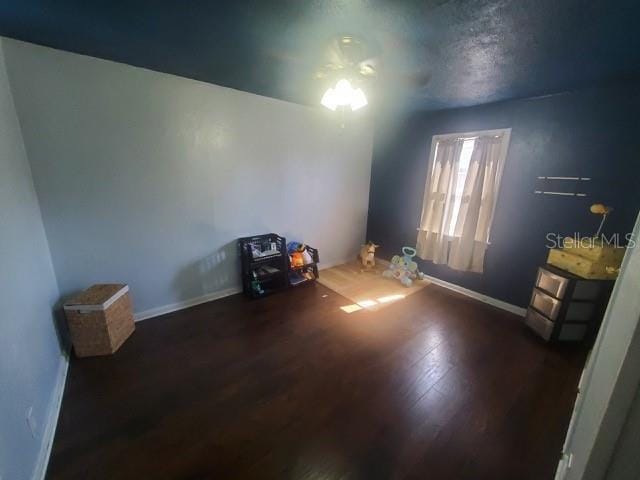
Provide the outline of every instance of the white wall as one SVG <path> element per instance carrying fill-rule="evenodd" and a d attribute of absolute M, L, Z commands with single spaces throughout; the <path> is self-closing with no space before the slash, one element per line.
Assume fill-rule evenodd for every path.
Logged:
<path fill-rule="evenodd" d="M 239 286 L 235 239 L 242 236 L 273 231 L 318 247 L 324 264 L 338 263 L 354 256 L 365 235 L 372 147 L 370 129 L 357 118 L 341 130 L 335 114 L 161 73 L 5 39 L 7 63 L 32 168 L 61 293 L 65 295 L 96 282 L 123 282 L 130 283 L 137 313 L 216 292 L 224 292 Z"/>
<path fill-rule="evenodd" d="M 584 370 L 565 443 L 563 456 L 558 466 L 556 478 L 570 480 L 597 480 L 604 478 L 618 439 L 625 423 L 640 381 L 640 275 L 640 246 L 627 248 L 624 260 L 595 343 Z M 636 221 L 632 236 L 637 242 L 640 237 L 640 214 Z"/>
<path fill-rule="evenodd" d="M 628 414 L 623 428 L 614 449 L 613 456 L 607 470 L 606 477 L 607 480 L 637 480 L 640 475 L 640 455 L 638 455 L 638 446 L 640 446 L 640 388 L 636 390 L 633 402 Z"/>
<path fill-rule="evenodd" d="M 0 476 L 6 480 L 24 480 L 42 475 L 57 413 L 61 382 L 66 366 L 57 337 L 52 310 L 59 296 L 37 199 L 5 68 L 2 40 L 0 42 Z M 34 433 L 26 422 L 26 412 L 32 408 Z"/>

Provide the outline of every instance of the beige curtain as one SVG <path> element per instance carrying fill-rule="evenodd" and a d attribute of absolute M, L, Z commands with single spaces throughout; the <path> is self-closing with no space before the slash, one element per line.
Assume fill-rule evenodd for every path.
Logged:
<path fill-rule="evenodd" d="M 457 169 L 457 159 L 442 163 L 448 158 L 439 156 L 440 144 L 433 168 L 433 173 L 428 183 L 428 195 L 426 192 L 422 220 L 418 236 L 417 252 L 420 257 L 438 263 L 445 263 L 453 269 L 482 273 L 485 254 L 489 240 L 489 233 L 496 201 L 502 168 L 499 163 L 503 137 L 484 136 L 476 139 L 462 195 L 459 211 L 452 236 L 442 234 L 445 225 L 450 225 L 451 206 L 454 202 L 455 176 Z M 439 169 L 445 171 L 448 163 L 456 168 L 447 174 L 450 176 L 446 190 L 433 180 L 439 180 L 436 173 Z M 455 140 L 449 142 L 452 146 L 445 151 L 459 159 L 462 141 Z M 443 204 L 442 210 L 433 206 Z"/>
<path fill-rule="evenodd" d="M 422 214 L 416 249 L 419 257 L 439 264 L 447 262 L 449 254 L 449 238 L 447 234 L 447 227 L 450 223 L 455 199 L 455 189 L 459 162 L 464 140 L 460 139 L 451 139 L 438 142 L 435 156 L 427 182 L 424 195 Z"/>

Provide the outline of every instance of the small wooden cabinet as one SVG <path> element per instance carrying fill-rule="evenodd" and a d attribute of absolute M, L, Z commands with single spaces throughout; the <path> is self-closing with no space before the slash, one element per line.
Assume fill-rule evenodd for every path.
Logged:
<path fill-rule="evenodd" d="M 598 329 L 614 284 L 614 280 L 595 280 L 582 278 L 550 265 L 539 267 L 535 285 L 524 322 L 546 341 L 581 341 L 591 337 Z"/>

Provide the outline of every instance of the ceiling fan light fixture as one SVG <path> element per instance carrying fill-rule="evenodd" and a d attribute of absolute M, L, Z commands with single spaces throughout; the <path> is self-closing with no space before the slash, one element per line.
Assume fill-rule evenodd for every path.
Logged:
<path fill-rule="evenodd" d="M 337 102 L 335 92 L 333 88 L 329 88 L 323 96 L 321 100 L 321 104 L 330 110 L 335 111 L 338 105 Z"/>
<path fill-rule="evenodd" d="M 354 90 L 352 97 L 351 103 L 351 107 L 353 111 L 357 110 L 367 105 L 368 103 L 367 99 L 362 89 L 359 88 Z"/>
<path fill-rule="evenodd" d="M 336 98 L 338 105 L 342 106 L 346 106 L 350 105 L 353 89 L 348 79 L 342 79 L 337 82 L 334 90 Z"/>
<path fill-rule="evenodd" d="M 326 91 L 321 100 L 321 104 L 334 112 L 338 106 L 345 107 L 350 107 L 352 111 L 354 111 L 367 105 L 368 103 L 365 94 L 361 88 L 354 89 L 349 80 L 343 78 L 338 81 L 334 88 L 330 88 Z"/>

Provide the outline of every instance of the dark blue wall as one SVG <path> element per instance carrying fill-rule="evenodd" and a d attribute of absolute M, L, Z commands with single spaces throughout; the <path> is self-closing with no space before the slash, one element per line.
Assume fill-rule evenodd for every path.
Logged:
<path fill-rule="evenodd" d="M 415 246 L 432 135 L 512 127 L 511 140 L 499 195 L 483 274 L 459 272 L 444 266 L 421 261 L 419 266 L 427 274 L 516 305 L 527 306 L 537 267 L 546 259 L 546 236 L 549 231 L 571 236 L 575 231 L 585 235 L 594 234 L 600 219 L 587 210 L 592 203 L 601 202 L 615 207 L 605 226 L 606 234 L 631 232 L 640 204 L 640 85 L 626 85 L 602 89 L 592 89 L 537 98 L 504 102 L 469 108 L 414 114 L 398 122 L 377 125 L 373 162 L 367 237 L 382 245 L 381 256 L 388 256 L 398 252 L 403 245 Z M 586 198 L 536 195 L 537 176 L 583 176 L 592 178 Z"/>

